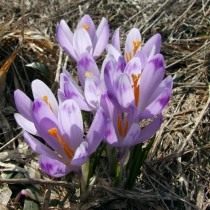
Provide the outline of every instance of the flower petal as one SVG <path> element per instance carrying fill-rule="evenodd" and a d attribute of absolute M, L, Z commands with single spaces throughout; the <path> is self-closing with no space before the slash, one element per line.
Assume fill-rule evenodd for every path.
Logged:
<path fill-rule="evenodd" d="M 22 127 L 22 129 L 23 129 L 28 132 L 34 135 L 37 135 L 37 131 L 33 122 L 28 120 L 28 119 L 21 115 L 22 114 L 16 113 L 15 112 L 14 117 L 18 125 Z"/>
<path fill-rule="evenodd" d="M 107 120 L 106 122 L 105 133 L 105 140 L 106 140 L 108 144 L 115 146 L 120 144 L 115 128 L 113 122 L 111 120 Z"/>
<path fill-rule="evenodd" d="M 117 62 L 118 58 L 119 59 L 120 56 L 121 58 L 121 52 L 116 49 L 113 45 L 109 44 L 108 44 L 106 48 L 107 52 L 109 56 L 113 56 Z"/>
<path fill-rule="evenodd" d="M 158 87 L 156 89 L 150 98 L 148 104 L 149 104 L 154 100 L 164 91 L 166 90 L 164 89 L 168 89 L 172 91 L 173 83 L 173 78 L 170 76 L 167 77 L 163 80 L 162 81 Z"/>
<path fill-rule="evenodd" d="M 149 113 L 154 116 L 155 116 L 161 113 L 165 106 L 168 104 L 172 91 L 172 90 L 167 88 L 161 92 L 158 97 L 151 102 L 145 109 L 146 114 L 147 113 Z"/>
<path fill-rule="evenodd" d="M 88 53 L 92 54 L 92 49 L 93 51 L 92 47 L 93 48 L 91 39 L 88 32 L 84 29 L 83 28 L 79 28 L 74 32 L 73 41 L 73 47 L 76 52 L 78 56 L 78 57 L 77 61 L 83 53 Z"/>
<path fill-rule="evenodd" d="M 87 102 L 90 107 L 94 110 L 96 110 L 99 105 L 101 94 L 100 86 L 99 85 L 101 84 L 97 84 L 97 80 L 96 82 L 93 78 L 87 78 L 85 82 L 84 94 Z"/>
<path fill-rule="evenodd" d="M 58 158 L 54 151 L 49 148 L 27 132 L 24 132 L 23 134 L 24 138 L 27 143 L 31 148 L 33 151 L 41 155 L 43 154 L 43 155 L 53 158 Z"/>
<path fill-rule="evenodd" d="M 146 55 L 148 59 L 149 59 L 156 54 L 160 53 L 161 43 L 161 36 L 158 32 L 157 34 L 153 35 L 145 44 L 142 48 L 142 53 Z"/>
<path fill-rule="evenodd" d="M 148 104 L 148 102 L 150 98 L 153 93 L 157 88 L 162 80 L 164 76 L 165 70 L 165 64 L 163 56 L 160 54 L 156 54 L 147 64 L 141 75 L 140 82 L 140 96 L 139 98 L 140 100 L 138 104 L 139 104 L 140 110 L 143 110 Z"/>
<path fill-rule="evenodd" d="M 67 167 L 67 165 L 66 165 L 62 162 L 57 159 L 54 159 L 49 157 L 45 155 L 40 155 L 39 159 L 39 163 L 41 170 L 48 174 L 49 175 L 53 177 L 60 177 L 64 176 L 70 172 L 71 171 L 71 167 Z"/>
<path fill-rule="evenodd" d="M 117 28 L 114 32 L 113 36 L 112 37 L 112 42 L 111 42 L 114 47 L 120 52 L 120 28 Z"/>
<path fill-rule="evenodd" d="M 161 125 L 163 118 L 162 120 L 162 115 L 159 115 L 158 117 L 154 119 L 152 123 L 151 123 L 147 126 L 141 130 L 141 134 L 140 137 L 136 143 L 142 143 L 148 140 L 153 136 L 154 136 L 156 132 L 157 132 Z"/>
<path fill-rule="evenodd" d="M 92 78 L 94 77 L 99 78 L 100 76 L 99 70 L 97 65 L 95 61 L 92 56 L 88 53 L 84 53 L 80 58 L 77 64 L 78 74 L 81 85 L 84 87 L 85 79 L 88 78 Z"/>
<path fill-rule="evenodd" d="M 89 129 L 86 137 L 88 144 L 88 154 L 91 154 L 96 151 L 97 148 L 103 139 L 104 137 L 104 129 L 105 125 L 104 116 L 103 112 L 101 108 L 99 108 L 96 113 Z"/>
<path fill-rule="evenodd" d="M 77 148 L 75 152 L 74 156 L 71 162 L 72 165 L 76 166 L 80 166 L 85 162 L 86 162 L 89 156 L 88 149 L 88 142 L 84 141 L 77 147 Z"/>
<path fill-rule="evenodd" d="M 57 25 L 56 32 L 56 39 L 59 44 L 69 55 L 70 56 L 75 60 L 77 60 L 77 56 L 74 51 L 73 46 L 73 34 L 69 27 L 65 21 L 66 20 L 61 20 L 59 24 Z"/>
<path fill-rule="evenodd" d="M 119 104 L 124 108 L 128 108 L 130 105 L 134 103 L 134 98 L 133 89 L 131 83 L 131 82 L 128 75 L 126 74 L 121 74 L 123 75 L 119 76 L 114 85 L 115 89 L 115 95 L 117 99 Z"/>
<path fill-rule="evenodd" d="M 141 133 L 141 129 L 139 124 L 137 123 L 133 123 L 129 129 L 127 134 L 123 140 L 122 139 L 120 147 L 121 146 L 125 147 L 125 146 L 129 147 L 134 145 L 138 143 L 137 142 L 139 139 Z"/>
<path fill-rule="evenodd" d="M 82 28 L 86 30 L 89 34 L 90 36 L 92 41 L 93 41 L 95 37 L 96 29 L 95 25 L 92 19 L 89 15 L 84 15 L 79 22 L 77 26 L 77 28 Z"/>
<path fill-rule="evenodd" d="M 127 57 L 128 58 L 128 54 L 129 55 L 129 59 L 126 60 L 128 61 L 129 60 L 133 57 L 134 57 L 137 52 L 141 49 L 141 35 L 138 29 L 136 28 L 132 28 L 129 32 L 126 39 L 125 44 L 125 57 Z"/>
<path fill-rule="evenodd" d="M 109 27 L 108 22 L 106 18 L 102 18 L 102 19 L 96 31 L 96 35 L 94 48 L 93 56 L 96 57 L 100 56 L 104 50 L 108 43 L 109 37 Z"/>
<path fill-rule="evenodd" d="M 15 90 L 14 94 L 14 98 L 16 106 L 16 107 L 19 113 L 24 117 L 30 121 L 32 121 L 31 108 L 32 110 L 32 102 L 31 100 L 25 93 L 18 89 L 19 90 Z"/>
<path fill-rule="evenodd" d="M 132 76 L 132 74 L 136 75 L 140 75 L 142 70 L 142 65 L 140 59 L 137 57 L 135 57 L 131 59 L 127 64 L 125 68 L 124 72 L 131 76 Z"/>
<path fill-rule="evenodd" d="M 78 86 L 76 82 L 75 82 L 71 76 L 67 71 L 63 71 L 60 76 L 60 88 L 58 91 L 58 96 L 59 100 L 61 103 L 65 100 L 69 99 L 73 99 L 77 102 L 79 106 L 82 110 L 89 111 L 91 110 L 86 101 L 85 100 L 85 99 L 80 86 Z"/>
<path fill-rule="evenodd" d="M 46 103 L 41 100 L 38 99 L 34 101 L 33 108 L 33 113 L 34 123 L 38 133 L 49 146 L 59 153 L 64 157 L 66 157 L 66 155 L 63 149 L 62 145 L 60 145 L 58 141 L 52 136 L 50 135 L 48 131 L 53 128 L 58 128 L 58 122 L 57 118 L 51 110 Z"/>
<path fill-rule="evenodd" d="M 81 111 L 79 107 L 74 100 L 69 99 L 69 100 L 64 101 L 59 108 L 58 121 L 59 127 L 65 140 L 68 145 L 74 149 L 75 149 L 80 145 L 83 140 L 83 123 L 82 118 Z"/>
<path fill-rule="evenodd" d="M 33 81 L 31 87 L 32 85 L 32 90 L 34 98 L 35 99 L 40 99 L 46 102 L 46 103 L 52 110 L 56 115 L 58 111 L 58 103 L 54 95 L 49 87 L 44 83 L 40 80 L 37 79 Z"/>

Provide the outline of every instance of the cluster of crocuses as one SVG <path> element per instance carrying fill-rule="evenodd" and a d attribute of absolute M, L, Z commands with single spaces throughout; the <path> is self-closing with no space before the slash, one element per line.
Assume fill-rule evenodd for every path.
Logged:
<path fill-rule="evenodd" d="M 14 114 L 17 122 L 24 130 L 24 137 L 26 141 L 35 152 L 39 154 L 39 158 L 40 168 L 49 175 L 56 177 L 61 177 L 72 171 L 78 171 L 81 167 L 96 150 L 102 141 L 114 148 L 130 148 L 151 138 L 159 128 L 162 122 L 162 111 L 167 104 L 172 92 L 172 78 L 169 76 L 164 79 L 165 69 L 164 55 L 160 54 L 161 36 L 156 34 L 143 44 L 139 30 L 133 27 L 129 32 L 125 41 L 124 52 L 121 52 L 120 35 L 119 28 L 115 30 L 110 41 L 110 31 L 108 22 L 104 17 L 97 28 L 89 15 L 85 15 L 81 19 L 73 33 L 65 21 L 61 20 L 57 26 L 56 37 L 59 44 L 68 55 L 75 61 L 77 68 L 77 78 L 73 77 L 65 68 L 60 76 L 60 82 L 57 94 L 58 101 L 50 89 L 41 80 L 34 80 L 32 83 L 33 101 L 20 90 L 16 90 L 14 96 L 17 109 L 19 113 Z M 91 125 L 84 131 L 83 124 L 82 111 L 90 112 L 94 116 Z M 104 56 L 103 61 L 99 68 L 97 58 Z M 148 123 L 140 123 L 148 118 Z M 106 51 L 105 56 L 101 54 Z"/>

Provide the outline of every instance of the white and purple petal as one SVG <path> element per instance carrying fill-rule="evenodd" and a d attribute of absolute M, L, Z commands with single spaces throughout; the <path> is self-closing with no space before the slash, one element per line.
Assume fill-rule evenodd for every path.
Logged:
<path fill-rule="evenodd" d="M 59 24 L 57 25 L 56 32 L 56 39 L 59 44 L 64 50 L 70 56 L 75 60 L 77 60 L 77 56 L 74 51 L 73 46 L 73 34 L 69 27 L 65 21 L 66 20 L 61 20 Z"/>
<path fill-rule="evenodd" d="M 96 35 L 94 43 L 94 47 L 93 56 L 97 58 L 99 56 L 100 56 L 106 47 L 108 43 L 109 37 L 109 27 L 108 22 L 106 18 L 102 18 L 102 19 L 96 31 Z"/>
<path fill-rule="evenodd" d="M 20 114 L 19 113 L 15 113 L 14 116 L 15 119 L 18 125 L 24 130 L 34 135 L 37 135 L 37 130 L 33 122 L 29 120 Z"/>
<path fill-rule="evenodd" d="M 69 165 L 69 168 L 67 165 L 55 158 L 55 159 L 50 157 L 46 155 L 40 155 L 39 158 L 39 164 L 42 171 L 49 175 L 53 177 L 60 177 L 64 176 L 69 173 L 72 169 Z"/>
<path fill-rule="evenodd" d="M 59 128 L 61 132 L 62 136 L 64 136 L 64 138 L 67 144 L 75 150 L 81 143 L 83 140 L 83 123 L 82 118 L 81 111 L 77 103 L 73 100 L 70 99 L 65 101 L 59 106 L 58 122 Z"/>
<path fill-rule="evenodd" d="M 96 27 L 92 19 L 89 15 L 84 15 L 80 20 L 78 23 L 77 28 L 82 28 L 86 30 L 89 34 L 92 41 L 94 40 L 96 31 Z"/>
<path fill-rule="evenodd" d="M 140 82 L 140 95 L 139 100 L 140 100 L 138 104 L 139 104 L 140 110 L 143 110 L 148 104 L 150 97 L 159 85 L 161 82 L 164 76 L 165 70 L 165 64 L 163 56 L 160 54 L 156 54 L 146 65 L 141 75 Z"/>
<path fill-rule="evenodd" d="M 18 89 L 19 90 L 15 90 L 14 95 L 15 104 L 18 111 L 23 117 L 30 121 L 32 121 L 32 113 L 31 115 L 32 107 L 32 102 L 31 100 L 25 93 Z"/>
<path fill-rule="evenodd" d="M 56 115 L 58 111 L 58 103 L 53 93 L 49 87 L 43 82 L 40 80 L 37 79 L 33 81 L 31 85 L 32 87 L 32 91 L 34 98 L 35 99 L 39 99 L 45 102 L 52 110 Z"/>
<path fill-rule="evenodd" d="M 77 67 L 79 79 L 82 86 L 84 87 L 85 79 L 90 77 L 90 78 L 94 77 L 98 78 L 100 77 L 100 73 L 97 65 L 93 57 L 88 53 L 83 53 L 78 61 L 77 66 Z"/>
<path fill-rule="evenodd" d="M 73 47 L 75 51 L 75 52 L 77 55 L 77 61 L 79 60 L 81 55 L 84 53 L 88 53 L 92 54 L 93 48 L 91 39 L 88 32 L 84 29 L 83 28 L 79 28 L 75 30 L 73 38 Z"/>

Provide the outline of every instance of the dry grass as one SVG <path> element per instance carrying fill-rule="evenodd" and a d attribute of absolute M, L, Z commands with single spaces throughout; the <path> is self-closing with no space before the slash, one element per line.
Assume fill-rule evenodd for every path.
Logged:
<path fill-rule="evenodd" d="M 112 28 L 120 27 L 123 35 L 133 26 L 140 28 L 145 40 L 156 32 L 161 32 L 163 39 L 162 52 L 165 56 L 167 63 L 167 74 L 173 75 L 174 81 L 173 96 L 165 115 L 165 120 L 160 130 L 157 134 L 154 145 L 144 166 L 135 188 L 131 191 L 123 191 L 122 189 L 110 188 L 107 184 L 102 182 L 91 191 L 90 198 L 81 208 L 86 209 L 174 209 L 181 210 L 200 209 L 205 210 L 210 209 L 210 116 L 209 108 L 210 50 L 210 0 L 182 0 L 178 1 L 170 0 L 150 0 L 146 1 L 132 0 L 98 0 L 88 1 L 80 0 L 76 1 L 66 0 L 40 1 L 0 0 L 0 18 L 0 66 L 2 66 L 11 54 L 17 49 L 15 61 L 2 72 L 0 67 L 0 93 L 1 97 L 0 122 L 0 163 L 1 177 L 9 179 L 14 178 L 22 178 L 26 171 L 26 167 L 30 168 L 32 176 L 39 179 L 42 175 L 31 169 L 38 166 L 32 161 L 34 157 L 22 141 L 20 130 L 14 122 L 13 115 L 15 110 L 12 96 L 14 89 L 21 88 L 30 94 L 30 81 L 37 77 L 42 79 L 49 84 L 53 85 L 59 57 L 59 49 L 54 42 L 55 24 L 62 18 L 68 21 L 70 26 L 74 26 L 80 16 L 86 13 L 90 14 L 97 23 L 103 15 L 108 18 Z M 59 200 L 64 199 L 68 190 L 65 183 L 54 188 L 50 185 L 34 182 L 39 185 L 38 189 L 45 193 L 45 197 L 40 200 L 44 203 L 43 209 L 47 209 L 50 193 L 51 198 L 56 195 Z M 8 204 L 8 209 L 21 209 L 21 203 L 17 193 L 22 189 L 28 188 L 28 183 L 21 184 L 17 179 L 16 185 L 9 185 L 13 194 Z M 48 70 L 48 76 L 43 72 L 26 67 L 26 63 L 43 62 Z M 78 209 L 76 198 L 71 196 L 65 207 L 55 208 L 50 209 Z M 68 65 L 72 65 L 68 60 Z"/>

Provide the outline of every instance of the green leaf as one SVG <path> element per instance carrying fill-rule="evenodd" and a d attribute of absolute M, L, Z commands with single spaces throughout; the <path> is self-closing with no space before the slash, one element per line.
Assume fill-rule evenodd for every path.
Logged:
<path fill-rule="evenodd" d="M 131 154 L 130 158 L 127 165 L 127 171 L 128 177 L 126 181 L 125 186 L 126 189 L 130 189 L 134 186 L 136 178 L 140 174 L 140 170 L 153 144 L 154 140 L 154 137 L 148 144 L 144 149 L 143 144 L 136 145 L 133 150 Z"/>
<path fill-rule="evenodd" d="M 26 65 L 26 67 L 29 67 L 39 71 L 41 75 L 45 77 L 45 78 L 49 78 L 50 74 L 48 69 L 46 65 L 38 62 L 33 62 L 31 63 Z"/>
<path fill-rule="evenodd" d="M 24 204 L 23 210 L 39 210 L 40 209 L 38 204 L 34 201 L 32 200 L 25 199 Z"/>

